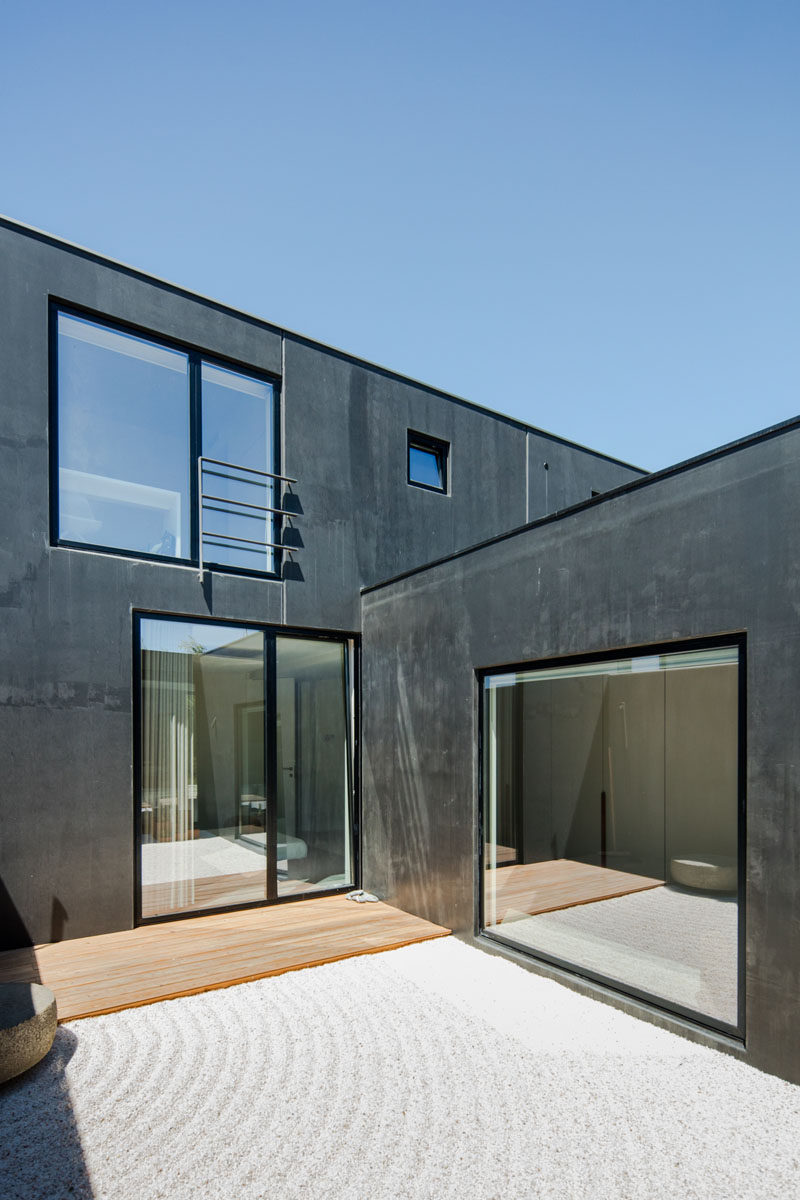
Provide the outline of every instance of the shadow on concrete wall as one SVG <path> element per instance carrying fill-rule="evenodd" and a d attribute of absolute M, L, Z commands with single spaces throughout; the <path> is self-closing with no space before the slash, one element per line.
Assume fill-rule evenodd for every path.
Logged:
<path fill-rule="evenodd" d="M 0 952 L 32 950 L 34 942 L 29 930 L 18 910 L 6 886 L 0 876 Z M 48 942 L 56 942 L 63 940 L 69 913 L 57 895 L 51 897 L 50 929 Z M 35 955 L 30 954 L 31 965 L 35 963 Z M 30 979 L 38 982 L 38 977 L 32 974 Z"/>
<path fill-rule="evenodd" d="M 0 876 L 0 951 L 14 950 L 23 947 L 33 947 L 33 942 L 27 927 L 21 917 L 6 886 Z"/>

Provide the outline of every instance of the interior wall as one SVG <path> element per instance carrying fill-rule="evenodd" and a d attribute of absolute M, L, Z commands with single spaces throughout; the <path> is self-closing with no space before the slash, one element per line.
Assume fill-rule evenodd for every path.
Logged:
<path fill-rule="evenodd" d="M 609 866 L 618 865 L 621 870 L 665 880 L 665 739 L 671 739 L 669 724 L 665 724 L 665 686 L 672 672 L 612 675 L 606 681 L 605 704 L 606 751 L 603 762 L 603 785 L 609 800 Z"/>
<path fill-rule="evenodd" d="M 737 851 L 738 684 L 737 667 L 725 665 L 705 668 L 700 671 L 671 672 L 666 679 L 666 713 L 670 734 L 666 752 L 667 864 L 674 857 L 735 856 Z"/>
<path fill-rule="evenodd" d="M 605 793 L 608 813 L 606 851 L 607 864 L 631 872 L 664 879 L 664 677 L 656 673 L 530 681 L 517 685 L 525 711 L 518 744 L 524 781 L 520 794 L 526 863 L 562 857 L 597 864 L 601 861 L 601 798 Z"/>

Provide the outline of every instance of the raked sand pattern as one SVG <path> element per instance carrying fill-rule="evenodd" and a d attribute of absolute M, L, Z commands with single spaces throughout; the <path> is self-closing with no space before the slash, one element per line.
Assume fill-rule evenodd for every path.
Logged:
<path fill-rule="evenodd" d="M 329 1200 L 575 1198 L 773 1198 L 800 1195 L 800 1088 L 762 1074 L 721 1053 L 700 1047 L 450 938 L 60 1027 L 52 1055 L 26 1076 L 0 1089 L 0 1195 L 6 1200 L 257 1200 Z"/>

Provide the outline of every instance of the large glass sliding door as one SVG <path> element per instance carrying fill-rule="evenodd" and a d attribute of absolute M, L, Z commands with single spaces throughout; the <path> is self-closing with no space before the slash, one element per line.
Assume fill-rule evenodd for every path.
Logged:
<path fill-rule="evenodd" d="M 141 807 L 140 870 L 142 920 L 182 912 L 229 907 L 315 891 L 327 891 L 353 885 L 352 818 L 351 644 L 293 636 L 257 628 L 147 617 L 140 620 L 140 785 Z"/>
<path fill-rule="evenodd" d="M 483 679 L 483 930 L 509 944 L 731 1031 L 742 1031 L 741 982 L 741 830 L 740 645 L 713 644 L 660 654 L 646 651 L 603 661 L 593 660 L 486 674 Z"/>

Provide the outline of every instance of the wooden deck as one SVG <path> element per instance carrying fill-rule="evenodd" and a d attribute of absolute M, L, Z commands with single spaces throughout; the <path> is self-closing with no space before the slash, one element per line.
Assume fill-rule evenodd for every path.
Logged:
<path fill-rule="evenodd" d="M 0 982 L 35 980 L 48 985 L 56 994 L 59 1023 L 210 990 L 364 954 L 373 953 L 448 935 L 450 931 L 382 903 L 356 904 L 342 895 L 144 926 L 131 930 L 0 953 Z"/>
<path fill-rule="evenodd" d="M 485 911 L 488 918 L 491 912 L 490 887 L 494 884 L 495 921 L 499 924 L 511 910 L 529 915 L 534 915 L 612 898 L 664 885 L 662 880 L 564 859 L 557 859 L 536 863 L 507 866 L 485 872 L 484 881 L 486 896 Z"/>

